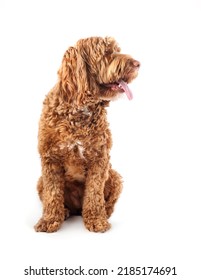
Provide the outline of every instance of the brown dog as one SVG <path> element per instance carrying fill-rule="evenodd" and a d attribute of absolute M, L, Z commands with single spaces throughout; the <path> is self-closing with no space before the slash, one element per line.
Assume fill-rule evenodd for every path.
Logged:
<path fill-rule="evenodd" d="M 79 40 L 75 46 L 68 49 L 64 55 L 61 67 L 58 72 L 58 82 L 45 99 L 39 127 L 39 152 L 41 156 L 42 168 L 42 175 L 38 182 L 38 192 L 43 205 L 43 215 L 35 227 L 35 231 L 53 232 L 58 230 L 65 218 L 71 215 L 82 215 L 86 228 L 91 231 L 98 232 L 103 232 L 111 228 L 108 219 L 114 210 L 114 205 L 118 198 L 122 188 L 121 176 L 111 168 L 109 153 L 112 145 L 111 135 L 106 118 L 106 107 L 112 99 L 124 93 L 132 100 L 132 94 L 127 84 L 131 82 L 137 75 L 140 64 L 130 56 L 120 53 L 120 49 L 114 39 L 110 38 L 93 37 Z"/>

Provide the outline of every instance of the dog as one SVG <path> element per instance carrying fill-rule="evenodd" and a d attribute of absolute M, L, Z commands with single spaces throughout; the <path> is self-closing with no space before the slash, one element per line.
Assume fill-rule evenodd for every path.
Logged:
<path fill-rule="evenodd" d="M 39 124 L 38 147 L 41 159 L 42 173 L 37 185 L 38 193 L 43 205 L 43 212 L 42 217 L 35 226 L 36 232 L 55 232 L 60 228 L 64 220 L 72 215 L 82 215 L 85 227 L 91 232 L 106 232 L 111 226 L 108 220 L 114 210 L 114 206 L 122 190 L 122 178 L 112 167 L 110 161 L 110 151 L 112 144 L 111 133 L 108 126 L 106 109 L 109 105 L 110 101 L 125 93 L 130 101 L 133 96 L 127 84 L 137 77 L 140 63 L 129 55 L 120 53 L 120 48 L 115 40 L 110 37 L 91 37 L 78 41 L 74 47 L 70 47 L 64 54 L 61 66 L 58 72 L 58 81 L 46 97 L 43 104 L 43 108 Z"/>

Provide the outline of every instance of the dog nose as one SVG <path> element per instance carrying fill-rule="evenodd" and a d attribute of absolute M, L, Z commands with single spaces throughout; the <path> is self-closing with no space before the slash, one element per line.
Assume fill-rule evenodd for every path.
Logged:
<path fill-rule="evenodd" d="M 135 61 L 134 59 L 133 64 L 136 68 L 139 68 L 140 66 L 140 62 L 136 60 Z"/>

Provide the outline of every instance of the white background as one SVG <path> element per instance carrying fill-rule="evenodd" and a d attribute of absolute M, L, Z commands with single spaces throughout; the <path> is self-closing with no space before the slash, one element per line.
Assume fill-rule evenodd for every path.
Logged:
<path fill-rule="evenodd" d="M 0 229 L 1 279 L 115 279 L 118 266 L 176 266 L 178 276 L 139 276 L 135 279 L 157 279 L 200 280 L 201 238 L 200 218 L 201 214 L 200 191 L 201 183 L 201 109 L 201 2 L 197 0 L 182 1 L 176 0 L 102 1 L 63 1 L 19 1 L 0 0 L 0 156 L 1 171 L 0 176 L 0 210 L 1 216 Z M 64 51 L 79 39 L 89 36 L 114 36 L 119 43 L 124 53 L 128 53 L 141 62 L 139 77 L 130 85 L 135 95 L 133 101 L 129 102 L 126 97 L 111 104 L 108 113 L 114 144 L 111 154 L 113 167 L 121 173 L 124 179 L 124 189 L 111 219 L 112 229 L 104 234 L 88 232 L 84 227 L 81 218 L 73 218 L 66 222 L 58 232 L 53 234 L 37 233 L 32 228 L 40 217 L 42 209 L 36 191 L 36 183 L 40 173 L 40 162 L 37 150 L 37 136 L 38 122 L 44 97 L 57 80 L 57 73 Z M 108 277 L 42 277 L 24 276 L 24 269 L 31 265 L 36 268 L 45 267 L 53 268 L 76 267 L 115 269 Z M 117 276 L 123 279 L 134 279 L 133 276 Z"/>

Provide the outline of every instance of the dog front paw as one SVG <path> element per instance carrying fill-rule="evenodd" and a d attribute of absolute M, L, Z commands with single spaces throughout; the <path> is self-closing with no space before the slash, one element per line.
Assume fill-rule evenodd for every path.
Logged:
<path fill-rule="evenodd" d="M 62 222 L 57 221 L 53 220 L 47 221 L 42 218 L 38 221 L 38 222 L 34 227 L 35 231 L 38 232 L 49 232 L 47 233 L 56 232 L 61 226 Z"/>
<path fill-rule="evenodd" d="M 102 233 L 110 229 L 111 226 L 109 222 L 105 219 L 101 219 L 95 218 L 97 219 L 90 219 L 84 220 L 85 227 L 90 231 L 95 232 L 102 232 Z"/>

